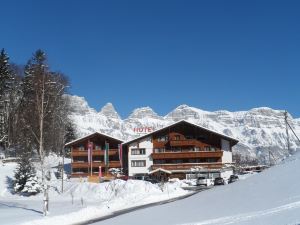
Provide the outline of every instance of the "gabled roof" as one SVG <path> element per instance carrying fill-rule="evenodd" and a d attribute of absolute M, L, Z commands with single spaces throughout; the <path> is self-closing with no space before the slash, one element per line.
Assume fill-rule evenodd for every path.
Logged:
<path fill-rule="evenodd" d="M 99 135 L 100 136 L 105 137 L 111 139 L 112 139 L 121 143 L 125 141 L 116 138 L 109 135 L 98 132 L 96 132 L 85 136 L 72 141 L 65 144 L 65 147 L 67 147 L 71 145 L 73 145 L 85 140 Z"/>
<path fill-rule="evenodd" d="M 204 130 L 208 132 L 210 132 L 217 135 L 222 137 L 227 140 L 232 141 L 234 145 L 238 143 L 239 141 L 236 139 L 231 137 L 209 129 L 196 124 L 190 122 L 185 120 L 181 120 L 167 126 L 152 132 L 137 138 L 131 140 L 123 143 L 123 145 L 126 145 L 135 142 L 139 140 L 147 137 L 160 132 L 166 129 L 168 129 L 182 123 L 186 123 L 187 124 Z"/>
<path fill-rule="evenodd" d="M 152 174 L 157 172 L 161 172 L 169 174 L 172 174 L 172 172 L 168 170 L 162 168 L 158 168 L 156 169 L 151 171 L 147 174 Z"/>

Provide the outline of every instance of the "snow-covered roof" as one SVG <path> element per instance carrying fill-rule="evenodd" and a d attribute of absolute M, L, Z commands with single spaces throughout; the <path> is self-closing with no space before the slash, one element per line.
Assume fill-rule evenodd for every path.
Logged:
<path fill-rule="evenodd" d="M 163 172 L 168 174 L 172 174 L 172 172 L 168 170 L 166 170 L 162 168 L 158 168 L 154 170 L 153 170 L 147 174 L 152 174 L 158 172 Z"/>
<path fill-rule="evenodd" d="M 110 136 L 110 135 L 98 132 L 95 132 L 91 134 L 85 136 L 72 141 L 65 144 L 65 147 L 69 146 L 78 142 L 82 141 L 82 140 L 90 138 L 96 135 L 99 135 L 104 136 L 108 138 L 113 139 L 120 142 L 124 142 L 124 141 L 114 137 Z"/>
<path fill-rule="evenodd" d="M 178 124 L 182 123 L 186 123 L 204 130 L 215 134 L 221 136 L 225 138 L 233 141 L 237 143 L 239 142 L 239 140 L 215 131 L 204 127 L 188 121 L 183 119 L 183 120 L 178 121 L 162 128 L 154 131 L 145 135 L 139 137 L 128 141 L 123 143 L 123 145 L 125 145 L 139 140 L 152 135 L 163 130 Z"/>

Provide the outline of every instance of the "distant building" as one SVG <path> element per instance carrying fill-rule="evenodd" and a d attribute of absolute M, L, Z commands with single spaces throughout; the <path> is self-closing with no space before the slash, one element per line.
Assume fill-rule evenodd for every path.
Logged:
<path fill-rule="evenodd" d="M 152 175 L 157 172 L 160 174 L 164 173 L 169 177 L 175 177 L 185 179 L 189 175 L 197 173 L 205 173 L 210 177 L 214 177 L 221 176 L 221 173 L 227 173 L 228 177 L 232 172 L 232 146 L 238 143 L 238 140 L 186 121 L 182 120 L 173 124 L 140 137 L 129 141 L 123 144 L 124 155 L 128 155 L 128 176 L 137 176 Z"/>
<path fill-rule="evenodd" d="M 73 141 L 66 144 L 65 147 L 70 148 L 71 152 L 71 177 L 84 177 L 92 175 L 98 175 L 99 171 L 99 166 L 101 166 L 101 170 L 104 176 L 105 170 L 109 170 L 111 168 L 121 168 L 121 162 L 119 154 L 119 147 L 122 142 L 121 140 L 112 137 L 108 135 L 96 132 L 92 134 Z M 106 158 L 105 154 L 107 148 L 107 158 L 108 156 L 107 162 L 105 162 Z M 90 151 L 90 157 L 88 156 Z M 88 150 L 90 147 L 91 151 Z"/>

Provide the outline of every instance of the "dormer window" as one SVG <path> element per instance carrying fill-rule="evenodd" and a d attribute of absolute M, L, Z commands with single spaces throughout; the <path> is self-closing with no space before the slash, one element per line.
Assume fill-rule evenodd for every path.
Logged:
<path fill-rule="evenodd" d="M 181 140 L 180 139 L 180 135 L 175 135 L 174 139 L 177 141 Z"/>

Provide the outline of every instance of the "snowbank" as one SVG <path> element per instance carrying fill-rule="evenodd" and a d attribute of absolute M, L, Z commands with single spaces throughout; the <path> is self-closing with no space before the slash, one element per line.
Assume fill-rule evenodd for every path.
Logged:
<path fill-rule="evenodd" d="M 4 165 L 0 165 L 0 222 L 6 225 L 13 224 L 36 224 L 40 225 L 47 224 L 71 224 L 85 221 L 102 216 L 109 215 L 116 211 L 128 208 L 165 200 L 189 194 L 189 192 L 181 189 L 182 182 L 176 181 L 163 185 L 137 180 L 130 180 L 126 181 L 120 180 L 116 180 L 109 182 L 97 184 L 93 183 L 89 183 L 79 179 L 64 180 L 64 192 L 61 194 L 61 180 L 56 178 L 54 174 L 57 164 L 61 159 L 53 155 L 47 158 L 47 163 L 52 175 L 51 177 L 49 194 L 50 198 L 50 215 L 44 218 L 42 215 L 42 200 L 43 196 L 41 193 L 34 196 L 27 197 L 13 193 L 9 186 L 13 178 L 14 173 L 17 163 L 8 163 Z"/>

